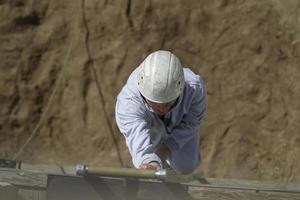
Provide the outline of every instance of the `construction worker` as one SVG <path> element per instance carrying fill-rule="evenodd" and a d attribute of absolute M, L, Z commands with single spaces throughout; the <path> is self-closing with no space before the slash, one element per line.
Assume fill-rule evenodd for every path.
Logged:
<path fill-rule="evenodd" d="M 150 54 L 146 58 L 131 74 L 117 98 L 115 114 L 117 124 L 126 141 L 127 146 L 130 152 L 134 166 L 140 169 L 159 169 L 167 166 L 182 174 L 191 173 L 200 164 L 199 139 L 199 128 L 207 107 L 207 94 L 202 78 L 194 73 L 189 68 L 182 68 L 180 60 L 175 55 L 168 51 L 161 50 Z"/>

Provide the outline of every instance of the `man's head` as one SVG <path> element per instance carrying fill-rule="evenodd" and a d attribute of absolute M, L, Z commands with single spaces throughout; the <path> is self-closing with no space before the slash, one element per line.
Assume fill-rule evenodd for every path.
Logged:
<path fill-rule="evenodd" d="M 150 54 L 146 58 L 142 63 L 140 67 L 141 67 L 140 72 L 138 76 L 138 88 L 140 92 L 145 98 L 150 106 L 159 114 L 163 113 L 165 114 L 168 106 L 169 106 L 168 110 L 170 110 L 172 101 L 174 105 L 175 100 L 179 97 L 183 90 L 185 82 L 183 70 L 179 59 L 175 55 L 168 51 L 164 51 L 160 50 Z"/>

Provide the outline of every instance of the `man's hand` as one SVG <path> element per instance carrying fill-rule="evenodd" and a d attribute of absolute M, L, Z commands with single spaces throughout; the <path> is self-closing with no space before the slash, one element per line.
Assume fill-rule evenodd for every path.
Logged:
<path fill-rule="evenodd" d="M 170 154 L 170 150 L 169 149 L 166 145 L 163 144 L 159 146 L 154 152 L 156 155 L 160 157 L 160 158 L 163 162 L 167 159 Z M 138 168 L 141 169 L 152 170 L 156 170 L 161 169 L 161 167 L 159 163 L 157 162 L 149 162 L 151 163 L 143 164 Z"/>
<path fill-rule="evenodd" d="M 153 170 L 157 170 L 161 168 L 162 167 L 158 164 L 160 163 L 154 162 L 149 162 L 151 163 L 143 164 L 138 168 L 140 169 Z"/>

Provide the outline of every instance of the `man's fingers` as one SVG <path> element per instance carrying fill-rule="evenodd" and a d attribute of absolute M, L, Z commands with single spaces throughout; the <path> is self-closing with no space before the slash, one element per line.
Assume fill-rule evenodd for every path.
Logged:
<path fill-rule="evenodd" d="M 150 163 L 148 164 L 143 164 L 138 168 L 140 169 L 155 170 L 157 170 L 159 167 L 159 165 L 154 164 Z"/>
<path fill-rule="evenodd" d="M 139 169 L 147 169 L 147 165 L 144 164 L 140 166 Z"/>
<path fill-rule="evenodd" d="M 149 165 L 142 165 L 142 167 L 141 165 L 139 169 L 157 169 L 153 166 Z"/>

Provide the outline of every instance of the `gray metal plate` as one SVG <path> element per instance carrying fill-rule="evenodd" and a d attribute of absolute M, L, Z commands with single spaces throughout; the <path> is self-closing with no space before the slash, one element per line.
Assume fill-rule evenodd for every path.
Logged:
<path fill-rule="evenodd" d="M 49 200 L 119 200 L 132 199 L 143 200 L 163 200 L 190 199 L 186 187 L 178 184 L 168 184 L 160 182 L 146 182 L 123 179 L 95 177 L 85 178 L 78 177 L 49 175 L 48 179 L 47 198 Z"/>

